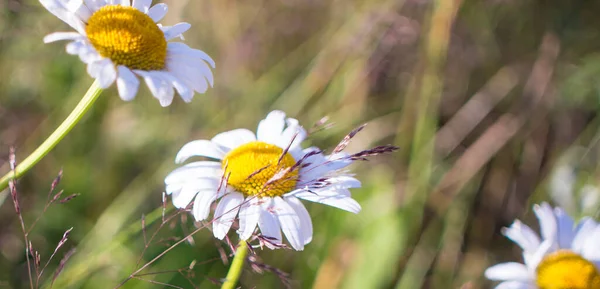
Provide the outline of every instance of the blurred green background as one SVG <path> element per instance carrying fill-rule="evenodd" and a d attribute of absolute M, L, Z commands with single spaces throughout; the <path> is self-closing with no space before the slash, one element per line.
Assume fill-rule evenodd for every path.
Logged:
<path fill-rule="evenodd" d="M 73 227 L 69 240 L 53 259 L 40 282 L 47 289 L 63 254 L 76 247 L 53 288 L 113 288 L 135 270 L 140 255 L 142 265 L 195 228 L 191 218 L 177 217 L 164 226 L 143 256 L 144 234 L 140 233 L 142 216 L 162 207 L 163 176 L 176 167 L 173 161 L 177 150 L 189 140 L 210 138 L 217 133 L 240 127 L 252 129 L 272 109 L 282 109 L 309 127 L 327 114 L 335 127 L 312 135 L 308 142 L 331 150 L 347 132 L 364 122 L 370 123 L 353 141 L 348 150 L 356 152 L 381 143 L 400 146 L 400 152 L 353 165 L 364 186 L 352 193 L 364 208 L 358 216 L 317 204 L 307 204 L 315 227 L 314 239 L 303 252 L 258 250 L 258 261 L 269 266 L 261 275 L 247 265 L 241 280 L 241 288 L 284 288 L 279 271 L 289 273 L 289 285 L 294 288 L 491 288 L 481 275 L 487 266 L 503 261 L 520 261 L 520 250 L 498 232 L 518 217 L 535 226 L 530 210 L 531 202 L 552 201 L 577 216 L 597 215 L 599 195 L 597 185 L 599 148 L 600 52 L 600 1 L 502 0 L 284 0 L 280 1 L 170 0 L 165 26 L 185 20 L 194 26 L 185 35 L 188 45 L 206 51 L 217 63 L 215 87 L 186 105 L 179 98 L 169 108 L 162 108 L 144 86 L 134 102 L 122 102 L 114 87 L 104 92 L 94 107 L 66 138 L 18 184 L 21 204 L 28 227 L 42 213 L 51 182 L 62 168 L 65 175 L 58 188 L 79 196 L 67 203 L 50 206 L 29 237 L 45 263 L 66 229 Z M 64 52 L 64 43 L 42 44 L 44 34 L 71 29 L 42 8 L 36 0 L 0 0 L 0 169 L 8 173 L 8 147 L 16 146 L 18 159 L 23 159 L 53 131 L 92 83 L 82 62 Z M 178 270 L 196 261 L 193 271 L 150 274 L 127 282 L 122 288 L 161 288 L 163 283 L 186 288 L 218 288 L 214 283 L 225 276 L 228 267 L 220 256 L 230 252 L 226 244 L 215 240 L 209 230 L 203 230 L 147 268 L 143 273 Z M 0 206 L 0 288 L 29 288 L 21 229 L 9 197 Z M 145 235 L 151 235 L 158 227 L 149 225 Z"/>

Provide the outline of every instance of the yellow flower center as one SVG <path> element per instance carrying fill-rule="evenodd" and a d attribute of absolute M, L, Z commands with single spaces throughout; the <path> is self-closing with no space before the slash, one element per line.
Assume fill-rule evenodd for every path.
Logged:
<path fill-rule="evenodd" d="M 86 34 L 91 43 L 101 56 L 111 59 L 115 65 L 123 65 L 131 69 L 150 70 L 162 70 L 165 66 L 167 50 L 167 44 L 164 34 L 149 16 L 132 7 L 116 5 L 107 5 L 96 11 L 89 19 L 86 28 Z"/>
<path fill-rule="evenodd" d="M 536 271 L 537 275 L 536 281 L 537 285 L 540 289 L 600 289 L 600 273 L 594 264 L 579 255 L 567 250 L 560 250 L 545 257 L 538 266 Z"/>
<path fill-rule="evenodd" d="M 228 184 L 246 196 L 280 196 L 293 190 L 297 184 L 298 168 L 290 170 L 296 162 L 292 156 L 279 147 L 263 142 L 255 141 L 240 146 L 227 154 L 223 159 L 222 164 Z"/>

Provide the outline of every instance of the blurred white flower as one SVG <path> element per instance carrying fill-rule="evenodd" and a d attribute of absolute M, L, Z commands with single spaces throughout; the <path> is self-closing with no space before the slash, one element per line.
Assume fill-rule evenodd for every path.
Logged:
<path fill-rule="evenodd" d="M 281 230 L 293 248 L 301 251 L 312 239 L 313 232 L 311 219 L 300 199 L 321 203 L 342 209 L 357 214 L 361 209 L 360 205 L 352 198 L 348 189 L 360 187 L 360 182 L 340 170 L 352 163 L 350 156 L 341 152 L 325 156 L 317 147 L 303 149 L 300 144 L 308 135 L 296 119 L 286 118 L 282 111 L 273 111 L 259 123 L 256 134 L 246 129 L 237 129 L 219 134 L 210 140 L 196 140 L 185 145 L 176 156 L 176 162 L 181 163 L 193 156 L 202 156 L 219 160 L 217 161 L 201 161 L 190 163 L 173 171 L 165 179 L 167 193 L 172 195 L 174 207 L 185 208 L 194 200 L 192 212 L 197 221 L 208 218 L 211 203 L 218 201 L 213 220 L 213 233 L 216 238 L 221 239 L 225 237 L 237 216 L 239 216 L 239 228 L 238 233 L 241 239 L 246 240 L 252 236 L 257 226 L 266 240 L 272 240 L 274 244 L 281 244 Z"/>
<path fill-rule="evenodd" d="M 78 55 L 87 66 L 88 73 L 97 80 L 102 88 L 107 88 L 116 81 L 120 97 L 127 102 L 136 96 L 139 86 L 138 76 L 142 77 L 152 93 L 164 107 L 171 104 L 176 90 L 185 102 L 191 102 L 194 92 L 203 93 L 213 84 L 213 75 L 208 63 L 214 68 L 215 64 L 211 57 L 202 51 L 194 49 L 180 42 L 167 42 L 180 36 L 192 26 L 187 23 L 179 23 L 173 26 L 163 26 L 157 23 L 167 14 L 167 5 L 162 3 L 151 6 L 151 0 L 81 0 L 39 0 L 42 5 L 53 14 L 76 30 L 76 32 L 58 32 L 48 35 L 43 39 L 46 43 L 62 40 L 72 41 L 65 48 L 69 54 Z"/>
<path fill-rule="evenodd" d="M 541 237 L 529 227 L 517 220 L 508 228 L 503 231 L 504 235 L 513 241 L 523 249 L 524 264 L 512 262 L 498 264 L 487 269 L 485 275 L 488 279 L 502 281 L 495 289 L 530 289 L 534 288 L 547 289 L 600 289 L 600 227 L 594 220 L 587 218 L 577 224 L 559 207 L 553 208 L 544 203 L 533 207 L 540 224 Z"/>

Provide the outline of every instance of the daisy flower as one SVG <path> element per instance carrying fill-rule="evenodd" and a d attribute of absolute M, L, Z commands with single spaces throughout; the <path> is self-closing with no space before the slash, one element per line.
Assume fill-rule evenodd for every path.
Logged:
<path fill-rule="evenodd" d="M 533 207 L 540 224 L 541 237 L 529 227 L 516 220 L 510 227 L 503 230 L 503 234 L 522 248 L 524 264 L 513 262 L 499 264 L 486 269 L 485 274 L 488 279 L 502 281 L 495 289 L 600 289 L 600 226 L 591 219 L 584 219 L 576 225 L 573 219 L 569 216 L 559 207 L 553 208 L 545 203 Z"/>
<path fill-rule="evenodd" d="M 159 101 L 162 106 L 171 105 L 175 89 L 185 102 L 191 102 L 194 92 L 203 93 L 213 84 L 213 76 L 209 64 L 214 68 L 215 62 L 205 53 L 179 42 L 167 42 L 177 37 L 183 38 L 182 34 L 191 27 L 189 23 L 179 23 L 173 26 L 163 26 L 157 23 L 167 14 L 167 5 L 162 3 L 151 6 L 152 0 L 82 0 L 38 0 L 46 9 L 73 28 L 77 32 L 58 32 L 47 35 L 44 39 L 45 43 L 63 40 L 71 41 L 65 48 L 69 54 L 78 55 L 87 66 L 88 73 L 99 82 L 100 88 L 106 88 L 116 81 L 119 94 L 123 100 L 130 101 L 137 95 L 140 81 L 137 76 L 143 78 L 152 93 Z"/>
<path fill-rule="evenodd" d="M 190 142 L 183 146 L 176 156 L 176 163 L 181 163 L 193 156 L 202 156 L 218 160 L 216 161 L 198 161 L 187 164 L 175 170 L 166 177 L 166 193 L 172 195 L 174 207 L 185 208 L 193 201 L 192 212 L 197 222 L 208 218 L 212 202 L 217 202 L 212 225 L 214 236 L 219 239 L 223 239 L 231 228 L 237 215 L 239 219 L 239 228 L 237 232 L 242 240 L 246 240 L 253 236 L 257 226 L 264 240 L 273 240 L 272 244 L 281 244 L 282 238 L 281 230 L 294 249 L 301 250 L 312 240 L 313 231 L 311 219 L 300 199 L 328 205 L 357 214 L 361 209 L 360 205 L 352 199 L 348 189 L 360 187 L 360 182 L 340 170 L 352 163 L 352 158 L 346 153 L 338 152 L 325 156 L 316 146 L 304 149 L 300 145 L 308 133 L 301 127 L 296 119 L 288 118 L 280 111 L 273 111 L 259 123 L 256 134 L 246 129 L 238 129 L 218 134 L 210 140 L 198 140 Z"/>

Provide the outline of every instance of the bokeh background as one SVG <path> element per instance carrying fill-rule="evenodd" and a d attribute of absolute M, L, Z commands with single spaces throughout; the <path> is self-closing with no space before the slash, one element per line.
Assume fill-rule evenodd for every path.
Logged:
<path fill-rule="evenodd" d="M 536 227 L 530 204 L 546 200 L 565 207 L 573 216 L 598 215 L 598 186 L 600 71 L 600 1 L 501 0 L 249 0 L 170 0 L 166 26 L 183 20 L 194 25 L 185 35 L 187 43 L 210 54 L 216 60 L 215 87 L 186 105 L 179 98 L 169 108 L 162 108 L 144 86 L 135 101 L 124 103 L 113 88 L 107 90 L 77 127 L 43 160 L 19 182 L 19 194 L 26 225 L 30 226 L 43 210 L 51 182 L 62 168 L 64 176 L 58 188 L 66 195 L 80 194 L 69 202 L 49 207 L 29 236 L 35 249 L 46 261 L 67 229 L 74 227 L 67 242 L 59 251 L 39 283 L 48 289 L 62 256 L 72 248 L 77 248 L 54 283 L 54 288 L 113 288 L 142 264 L 146 263 L 198 225 L 182 215 L 165 224 L 145 253 L 142 214 L 156 217 L 162 205 L 163 178 L 173 168 L 176 151 L 189 140 L 210 138 L 221 131 L 242 127 L 252 129 L 272 109 L 282 109 L 309 127 L 326 115 L 336 126 L 312 135 L 308 143 L 331 149 L 352 129 L 365 122 L 369 125 L 354 139 L 348 150 L 354 152 L 385 143 L 401 147 L 397 153 L 353 165 L 364 187 L 352 192 L 364 209 L 358 216 L 317 204 L 308 204 L 315 228 L 314 240 L 303 252 L 258 250 L 257 261 L 264 273 L 247 266 L 241 281 L 242 288 L 365 288 L 489 288 L 493 285 L 481 276 L 486 267 L 499 261 L 520 260 L 519 249 L 499 233 L 517 217 Z M 70 29 L 33 0 L 0 0 L 0 173 L 8 172 L 8 147 L 15 146 L 21 160 L 54 131 L 92 82 L 80 60 L 65 53 L 63 43 L 42 44 L 44 34 Z M 226 243 L 216 241 L 205 228 L 142 272 L 181 271 L 143 275 L 144 280 L 131 280 L 121 288 L 161 288 L 168 284 L 185 288 L 215 288 L 228 269 L 221 256 L 231 253 Z M 0 207 L 0 288 L 28 288 L 23 236 L 10 198 L 4 198 Z M 158 228 L 147 224 L 146 238 Z M 196 260 L 193 270 L 182 270 Z"/>

